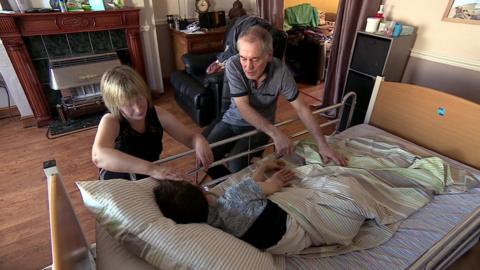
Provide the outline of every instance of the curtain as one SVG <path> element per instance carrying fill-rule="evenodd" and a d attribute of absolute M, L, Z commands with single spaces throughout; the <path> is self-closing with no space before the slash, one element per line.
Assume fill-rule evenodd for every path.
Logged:
<path fill-rule="evenodd" d="M 366 17 L 375 15 L 382 0 L 340 0 L 337 15 L 335 26 L 335 32 L 331 51 L 328 66 L 325 82 L 325 87 L 322 106 L 326 107 L 334 104 L 338 102 L 342 99 L 344 86 L 346 78 L 350 56 L 357 31 L 363 29 L 366 23 Z"/>
<path fill-rule="evenodd" d="M 266 20 L 278 29 L 283 29 L 284 11 L 284 0 L 256 0 L 257 11 L 257 15 L 262 18 Z"/>

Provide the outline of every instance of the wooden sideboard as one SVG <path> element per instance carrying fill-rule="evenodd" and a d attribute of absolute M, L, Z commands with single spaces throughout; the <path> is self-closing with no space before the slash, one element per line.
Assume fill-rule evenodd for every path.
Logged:
<path fill-rule="evenodd" d="M 223 42 L 225 31 L 225 26 L 224 27 L 211 29 L 208 32 L 200 33 L 187 34 L 181 31 L 171 29 L 172 40 L 173 44 L 172 45 L 175 56 L 175 61 L 176 69 L 180 70 L 185 68 L 182 60 L 182 56 L 187 53 L 198 53 L 219 52 L 223 50 Z"/>

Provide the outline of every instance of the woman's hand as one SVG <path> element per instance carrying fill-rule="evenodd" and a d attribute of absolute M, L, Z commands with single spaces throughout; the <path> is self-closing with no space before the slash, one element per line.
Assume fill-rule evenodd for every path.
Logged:
<path fill-rule="evenodd" d="M 172 170 L 174 169 L 165 168 L 155 164 L 152 164 L 152 167 L 149 174 L 150 176 L 159 180 L 167 180 L 165 179 L 172 180 L 177 180 L 181 181 L 182 180 L 186 180 L 188 181 L 186 176 L 177 172 L 178 171 Z"/>
<path fill-rule="evenodd" d="M 213 154 L 205 138 L 201 135 L 192 131 L 192 129 L 187 127 L 180 122 L 177 118 L 166 110 L 160 107 L 156 106 L 155 107 L 159 119 L 166 132 L 174 139 L 178 141 L 184 145 L 195 150 L 197 159 L 206 169 L 213 161 Z"/>
<path fill-rule="evenodd" d="M 207 141 L 203 136 L 199 134 L 195 134 L 193 140 L 193 147 L 196 153 L 196 157 L 199 161 L 204 167 L 204 169 L 207 169 L 213 161 L 213 153 Z"/>

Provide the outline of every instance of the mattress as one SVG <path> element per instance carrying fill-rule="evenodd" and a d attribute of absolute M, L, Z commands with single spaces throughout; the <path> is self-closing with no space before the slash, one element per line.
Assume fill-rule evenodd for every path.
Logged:
<path fill-rule="evenodd" d="M 333 257 L 312 259 L 308 258 L 290 257 L 286 260 L 287 269 L 406 269 L 410 268 L 419 269 L 445 267 L 474 245 L 478 240 L 480 228 L 480 188 L 475 188 L 466 193 L 437 195 L 432 202 L 402 222 L 397 232 L 389 241 L 375 248 L 350 253 Z M 410 151 L 424 156 L 433 155 L 441 157 L 449 163 L 456 166 L 461 167 L 478 175 L 479 171 L 431 151 L 425 149 L 370 125 L 360 125 L 350 128 L 336 137 L 381 136 L 393 142 L 401 144 Z M 447 250 L 447 245 L 453 248 L 458 247 L 455 254 L 451 250 Z M 444 263 L 438 257 L 450 256 Z M 459 242 L 464 242 L 463 247 Z"/>
<path fill-rule="evenodd" d="M 442 195 L 436 196 L 433 201 L 419 211 L 414 214 L 402 223 L 392 239 L 380 246 L 375 248 L 350 253 L 333 257 L 313 259 L 295 258 L 286 258 L 287 269 L 406 269 L 413 264 L 435 244 L 448 235 L 456 225 L 466 221 L 470 215 L 479 209 L 480 205 L 480 189 L 476 188 L 467 193 L 462 194 Z M 477 222 L 479 218 L 477 213 Z"/>

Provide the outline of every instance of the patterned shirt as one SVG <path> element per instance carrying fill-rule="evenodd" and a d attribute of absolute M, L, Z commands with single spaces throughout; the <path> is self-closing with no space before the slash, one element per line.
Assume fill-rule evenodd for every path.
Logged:
<path fill-rule="evenodd" d="M 286 227 L 287 213 L 276 204 L 268 199 L 254 180 L 250 178 L 247 178 L 242 181 L 228 188 L 222 196 L 218 198 L 216 204 L 210 206 L 207 223 L 237 237 L 250 244 L 260 249 L 266 249 L 273 246 L 278 243 L 285 233 L 287 229 Z"/>
<path fill-rule="evenodd" d="M 216 204 L 209 207 L 209 213 L 207 223 L 237 237 L 242 237 L 266 207 L 267 203 L 266 197 L 260 188 L 251 178 L 248 178 L 228 188 L 222 196 L 217 199 Z"/>

